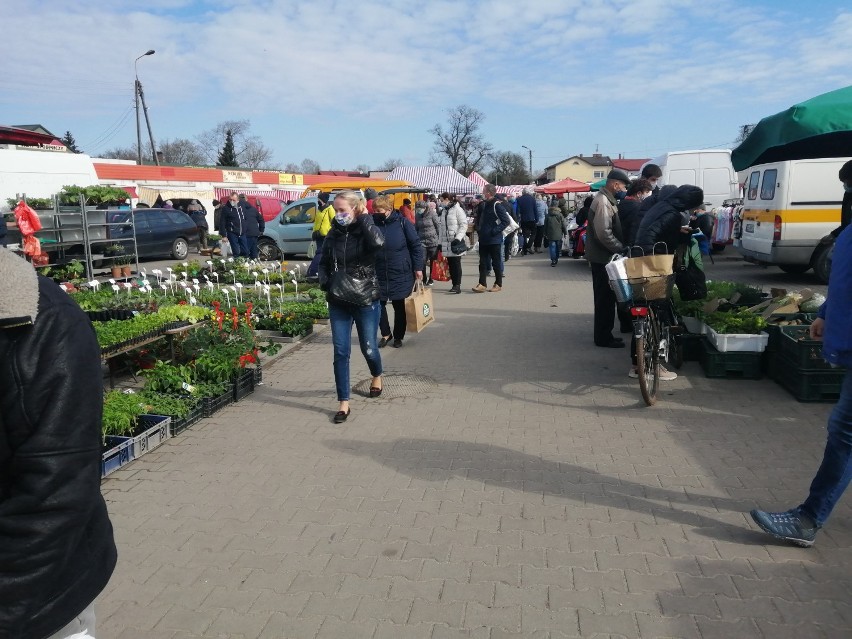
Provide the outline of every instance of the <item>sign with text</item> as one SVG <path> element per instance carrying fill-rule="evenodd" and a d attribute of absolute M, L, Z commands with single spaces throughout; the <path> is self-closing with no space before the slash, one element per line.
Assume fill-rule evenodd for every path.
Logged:
<path fill-rule="evenodd" d="M 241 183 L 252 184 L 252 173 L 247 171 L 229 170 L 222 169 L 223 182 Z"/>
<path fill-rule="evenodd" d="M 279 185 L 303 185 L 303 174 L 279 173 Z"/>

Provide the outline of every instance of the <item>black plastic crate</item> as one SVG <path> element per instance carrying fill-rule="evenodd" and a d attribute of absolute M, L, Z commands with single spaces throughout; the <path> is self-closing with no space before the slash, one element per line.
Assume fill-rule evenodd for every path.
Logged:
<path fill-rule="evenodd" d="M 839 368 L 832 368 L 824 370 L 805 370 L 797 367 L 795 361 L 779 354 L 773 363 L 772 372 L 774 379 L 800 402 L 835 402 L 839 399 L 846 370 Z"/>
<path fill-rule="evenodd" d="M 186 416 L 178 418 L 173 416 L 171 424 L 171 436 L 173 437 L 179 434 L 194 425 L 204 417 L 204 411 L 203 402 L 199 401 L 190 411 Z"/>
<path fill-rule="evenodd" d="M 758 352 L 742 352 L 736 351 L 720 352 L 711 344 L 705 340 L 702 345 L 700 362 L 706 377 L 715 378 L 761 379 L 763 373 L 761 365 L 762 353 Z"/>
<path fill-rule="evenodd" d="M 795 366 L 803 370 L 824 370 L 832 368 L 824 359 L 822 355 L 823 342 L 810 339 L 808 326 L 785 326 L 780 329 L 779 342 L 779 351 L 784 358 L 793 362 Z"/>
<path fill-rule="evenodd" d="M 254 392 L 255 375 L 253 370 L 246 370 L 236 378 L 234 385 L 233 401 L 237 402 Z"/>
<path fill-rule="evenodd" d="M 683 361 L 700 361 L 702 348 L 702 343 L 706 341 L 703 335 L 689 333 L 682 333 L 675 338 L 682 348 Z"/>
<path fill-rule="evenodd" d="M 208 397 L 202 398 L 203 413 L 203 417 L 208 418 L 220 410 L 234 401 L 234 390 L 232 385 L 228 390 L 217 396 L 213 397 Z"/>
<path fill-rule="evenodd" d="M 254 370 L 254 385 L 256 386 L 262 383 L 262 369 L 259 363 Z"/>

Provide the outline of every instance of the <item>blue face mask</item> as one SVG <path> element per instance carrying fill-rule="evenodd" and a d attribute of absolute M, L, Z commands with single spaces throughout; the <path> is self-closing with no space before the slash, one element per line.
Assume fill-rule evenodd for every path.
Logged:
<path fill-rule="evenodd" d="M 624 191 L 617 191 L 614 195 L 617 200 L 621 200 L 625 198 L 628 192 Z"/>
<path fill-rule="evenodd" d="M 354 218 L 344 213 L 337 212 L 335 216 L 338 223 L 343 226 L 346 226 L 350 224 Z"/>

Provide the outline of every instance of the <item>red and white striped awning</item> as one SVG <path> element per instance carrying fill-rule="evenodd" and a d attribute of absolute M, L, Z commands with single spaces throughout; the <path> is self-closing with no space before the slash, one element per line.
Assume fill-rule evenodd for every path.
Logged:
<path fill-rule="evenodd" d="M 520 195 L 525 187 L 525 185 L 511 185 L 507 186 L 496 186 L 497 193 L 503 193 L 509 195 Z M 478 172 L 474 171 L 467 177 L 470 181 L 482 187 L 483 187 L 488 183 L 486 179 L 481 176 Z M 534 186 L 533 184 L 528 186 Z"/>
<path fill-rule="evenodd" d="M 214 187 L 215 198 L 221 201 L 227 200 L 231 193 L 244 194 L 242 195 L 251 196 L 271 198 L 276 198 L 286 202 L 290 202 L 301 197 L 305 187 L 301 186 L 296 189 L 254 189 L 238 188 Z"/>

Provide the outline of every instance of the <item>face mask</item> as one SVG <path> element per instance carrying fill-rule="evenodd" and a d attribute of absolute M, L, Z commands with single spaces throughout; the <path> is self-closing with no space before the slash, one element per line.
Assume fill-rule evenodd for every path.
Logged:
<path fill-rule="evenodd" d="M 622 190 L 623 191 L 618 191 L 614 194 L 616 199 L 619 200 L 626 198 L 627 192 Z"/>
<path fill-rule="evenodd" d="M 844 184 L 844 191 L 848 193 L 852 193 L 852 184 Z"/>
<path fill-rule="evenodd" d="M 345 226 L 349 225 L 353 221 L 353 217 L 345 213 L 337 212 L 335 215 L 336 220 L 340 225 Z"/>

